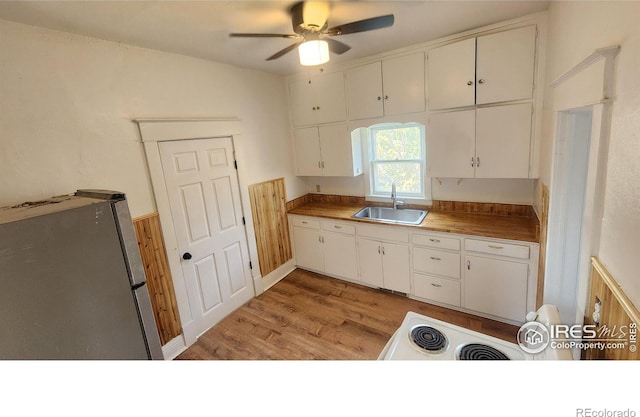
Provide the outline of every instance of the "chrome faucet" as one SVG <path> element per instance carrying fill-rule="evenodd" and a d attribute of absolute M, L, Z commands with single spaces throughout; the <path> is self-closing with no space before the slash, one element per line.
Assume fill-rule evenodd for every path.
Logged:
<path fill-rule="evenodd" d="M 402 201 L 397 200 L 396 184 L 394 180 L 392 183 L 391 197 L 393 204 L 393 209 L 397 209 L 398 204 L 399 205 L 403 205 L 405 203 Z"/>

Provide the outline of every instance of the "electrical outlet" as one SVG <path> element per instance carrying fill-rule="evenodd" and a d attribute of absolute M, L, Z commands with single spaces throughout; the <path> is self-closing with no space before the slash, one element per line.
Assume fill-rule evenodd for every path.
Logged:
<path fill-rule="evenodd" d="M 320 186 L 318 183 L 316 186 L 316 192 L 320 192 L 321 190 Z"/>

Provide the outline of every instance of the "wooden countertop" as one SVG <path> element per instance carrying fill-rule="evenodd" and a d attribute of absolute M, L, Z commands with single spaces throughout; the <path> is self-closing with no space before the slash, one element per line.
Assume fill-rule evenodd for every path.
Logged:
<path fill-rule="evenodd" d="M 371 220 L 351 218 L 353 214 L 365 206 L 358 205 L 312 202 L 300 206 L 288 211 L 289 214 L 303 215 L 383 225 L 394 227 L 414 228 L 420 230 L 462 234 L 539 243 L 539 222 L 535 216 L 529 217 L 485 214 L 478 214 L 442 211 L 433 211 L 429 210 L 427 215 L 420 225 L 411 225 L 387 223 Z"/>

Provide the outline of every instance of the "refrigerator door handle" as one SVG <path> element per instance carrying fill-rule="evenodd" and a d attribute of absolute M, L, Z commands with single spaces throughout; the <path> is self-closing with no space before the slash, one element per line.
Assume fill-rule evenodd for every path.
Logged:
<path fill-rule="evenodd" d="M 131 286 L 131 289 L 134 291 L 146 285 L 146 282 L 140 282 Z"/>

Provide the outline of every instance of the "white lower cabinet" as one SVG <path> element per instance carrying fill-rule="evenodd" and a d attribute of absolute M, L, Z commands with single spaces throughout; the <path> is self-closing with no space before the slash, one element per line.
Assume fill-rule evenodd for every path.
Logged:
<path fill-rule="evenodd" d="M 322 250 L 321 236 L 319 230 L 309 229 L 301 227 L 293 227 L 293 236 L 295 244 L 295 250 L 297 265 L 300 267 L 320 271 L 324 271 L 324 258 Z"/>
<path fill-rule="evenodd" d="M 428 302 L 511 323 L 523 323 L 527 312 L 535 310 L 537 268 L 539 244 L 535 243 L 461 235 L 438 232 L 412 232 L 406 228 L 389 225 L 376 225 L 303 216 L 290 215 L 290 221 L 297 265 L 302 268 L 353 281 L 359 281 L 371 287 L 382 288 L 404 293 L 421 301 Z"/>
<path fill-rule="evenodd" d="M 361 281 L 374 286 L 401 292 L 409 294 L 411 284 L 410 277 L 409 247 L 406 245 L 363 238 L 358 238 L 358 249 L 360 261 L 360 273 Z"/>
<path fill-rule="evenodd" d="M 454 280 L 441 278 L 423 274 L 414 273 L 413 277 L 414 289 L 414 296 L 454 306 L 461 307 L 461 295 L 460 282 Z"/>
<path fill-rule="evenodd" d="M 358 280 L 358 271 L 356 245 L 354 227 L 350 225 L 333 222 L 321 222 L 308 218 L 296 217 L 291 219 L 296 260 L 298 267 L 352 280 Z"/>
<path fill-rule="evenodd" d="M 322 234 L 323 244 L 324 268 L 325 272 L 331 275 L 343 277 L 353 280 L 358 280 L 358 270 L 355 237 L 351 235 L 325 232 Z"/>
<path fill-rule="evenodd" d="M 527 288 L 529 265 L 525 263 L 467 255 L 465 259 L 466 266 L 465 273 L 465 307 L 479 312 L 519 322 L 524 322 L 527 311 Z"/>

